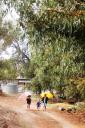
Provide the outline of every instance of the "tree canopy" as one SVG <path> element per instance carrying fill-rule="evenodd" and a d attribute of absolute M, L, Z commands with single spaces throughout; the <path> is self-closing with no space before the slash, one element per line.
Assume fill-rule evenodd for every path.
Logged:
<path fill-rule="evenodd" d="M 78 0 L 56 0 L 58 1 L 52 0 L 20 0 L 18 4 L 17 5 L 17 0 L 6 0 L 8 1 L 3 0 L 6 5 L 10 8 L 12 7 L 15 8 L 20 17 L 19 20 L 19 24 L 23 29 L 25 33 L 28 37 L 30 48 L 31 57 L 30 58 L 30 63 L 26 74 L 30 74 L 28 76 L 32 79 L 33 85 L 37 85 L 40 89 L 40 87 L 44 89 L 56 89 L 59 91 L 64 93 L 64 90 L 68 87 L 70 87 L 68 81 L 71 79 L 75 79 L 79 77 L 81 77 L 85 75 L 85 42 L 85 7 L 84 9 L 85 4 L 84 1 Z"/>

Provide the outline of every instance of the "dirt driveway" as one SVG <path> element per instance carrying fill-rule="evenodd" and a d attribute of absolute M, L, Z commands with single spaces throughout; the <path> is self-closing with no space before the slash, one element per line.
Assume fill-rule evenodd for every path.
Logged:
<path fill-rule="evenodd" d="M 19 116 L 20 117 L 19 121 L 22 125 L 22 128 L 85 128 L 85 127 L 81 126 L 77 125 L 79 126 L 76 126 L 63 117 L 61 117 L 63 116 L 54 111 L 50 110 L 44 111 L 42 110 L 38 111 L 37 112 L 35 103 L 32 103 L 31 108 L 30 110 L 27 110 L 25 101 L 18 100 L 17 97 L 0 97 L 0 106 L 5 107 L 16 112 Z"/>

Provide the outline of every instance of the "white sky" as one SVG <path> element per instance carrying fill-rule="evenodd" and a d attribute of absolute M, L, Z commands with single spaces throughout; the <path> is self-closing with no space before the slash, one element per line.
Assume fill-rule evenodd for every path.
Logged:
<path fill-rule="evenodd" d="M 17 21 L 19 18 L 19 17 L 14 8 L 11 8 L 11 9 L 5 17 L 4 16 L 3 22 L 9 22 L 9 21 L 13 23 L 13 25 L 16 25 Z M 11 12 L 10 13 L 10 11 L 11 11 Z"/>
<path fill-rule="evenodd" d="M 9 59 L 11 56 L 13 51 L 12 47 L 10 47 L 6 49 L 6 51 L 2 52 L 1 56 L 0 54 L 0 59 Z"/>

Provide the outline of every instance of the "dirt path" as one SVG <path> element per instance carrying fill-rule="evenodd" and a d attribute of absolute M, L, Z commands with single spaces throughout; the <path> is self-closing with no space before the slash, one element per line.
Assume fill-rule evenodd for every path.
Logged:
<path fill-rule="evenodd" d="M 81 128 L 83 127 L 79 127 L 72 124 L 67 120 L 66 119 L 61 116 L 63 115 L 58 115 L 57 113 L 50 110 L 44 111 L 43 110 L 37 111 L 34 102 L 32 105 L 31 110 L 27 110 L 26 107 L 26 103 L 24 101 L 22 102 L 16 99 L 16 97 L 14 98 L 10 98 L 6 97 L 8 98 L 4 97 L 6 98 L 0 98 L 0 105 L 8 108 L 16 112 L 20 117 L 20 123 L 22 124 L 23 128 Z"/>

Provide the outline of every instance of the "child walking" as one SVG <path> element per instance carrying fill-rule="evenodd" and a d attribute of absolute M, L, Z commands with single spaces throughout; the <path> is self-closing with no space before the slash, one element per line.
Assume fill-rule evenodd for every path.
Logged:
<path fill-rule="evenodd" d="M 30 108 L 31 102 L 31 96 L 30 95 L 26 97 L 28 98 L 26 99 L 27 103 L 27 108 L 31 109 Z"/>
<path fill-rule="evenodd" d="M 39 101 L 38 99 L 36 106 L 37 104 L 37 110 L 40 110 L 41 104 L 40 98 Z"/>
<path fill-rule="evenodd" d="M 43 110 L 46 111 L 48 100 L 48 96 L 47 98 L 46 93 L 42 99 L 43 105 Z"/>

